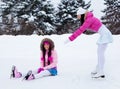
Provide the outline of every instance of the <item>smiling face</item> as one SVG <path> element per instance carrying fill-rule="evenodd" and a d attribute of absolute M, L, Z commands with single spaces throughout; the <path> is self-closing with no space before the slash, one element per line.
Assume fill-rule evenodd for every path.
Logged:
<path fill-rule="evenodd" d="M 42 52 L 45 51 L 49 51 L 53 50 L 55 46 L 54 47 L 54 43 L 51 39 L 47 38 L 45 38 L 41 41 L 40 45 L 40 49 Z"/>
<path fill-rule="evenodd" d="M 50 44 L 46 43 L 44 45 L 45 50 L 49 50 L 50 46 Z"/>

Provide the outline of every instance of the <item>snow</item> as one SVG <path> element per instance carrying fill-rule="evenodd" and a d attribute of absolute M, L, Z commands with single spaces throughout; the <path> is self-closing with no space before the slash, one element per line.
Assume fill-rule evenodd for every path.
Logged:
<path fill-rule="evenodd" d="M 32 15 L 28 18 L 29 22 L 35 22 L 33 21 L 37 18 L 36 17 Z"/>
<path fill-rule="evenodd" d="M 91 1 L 91 7 L 89 9 L 90 11 L 93 10 L 94 15 L 96 16 L 97 18 L 99 18 L 100 20 L 101 16 L 103 16 L 105 14 L 100 11 L 104 10 L 105 7 L 105 5 L 103 4 L 104 3 L 104 0 L 99 0 L 99 1 L 98 0 L 85 0 L 86 3 L 88 2 Z M 56 9 L 61 0 L 50 0 Z M 2 8 L 8 7 L 8 5 L 7 5 L 5 3 L 0 0 L 0 8 L 2 9 Z M 25 2 L 23 2 L 22 4 L 20 3 L 19 4 L 20 4 L 18 7 L 16 7 L 16 10 L 19 10 L 19 8 L 23 8 L 24 6 L 23 4 L 25 4 Z M 45 15 L 46 13 L 44 11 L 41 12 L 40 10 L 39 14 L 44 14 Z M 34 18 L 30 18 L 30 20 L 32 19 L 33 22 Z M 1 22 L 1 17 L 0 17 L 0 22 Z M 15 11 L 14 8 L 13 11 Z M 48 2 L 46 2 L 44 4 Z M 49 0 L 48 0 L 49 1 Z"/>
<path fill-rule="evenodd" d="M 9 6 L 5 3 L 0 1 L 0 9 L 7 8 Z"/>
<path fill-rule="evenodd" d="M 90 74 L 93 69 L 95 68 L 97 61 L 97 56 L 96 52 L 97 48 L 96 42 L 98 38 L 98 34 L 90 35 L 85 35 L 83 34 L 75 40 L 75 41 L 65 45 L 64 42 L 70 34 L 66 34 L 62 35 L 40 36 L 35 35 L 27 36 L 16 36 L 4 35 L 0 36 L 0 65 L 0 88 L 3 89 L 120 89 L 120 79 L 119 74 L 120 76 L 120 69 L 119 71 L 120 65 L 120 56 L 119 58 L 120 52 L 120 35 L 113 35 L 114 41 L 113 43 L 109 44 L 109 45 L 106 51 L 106 59 L 105 70 L 106 78 L 104 79 L 92 79 Z M 51 38 L 55 43 L 55 47 L 58 53 L 58 75 L 53 77 L 45 77 L 31 81 L 22 81 L 22 78 L 18 79 L 10 79 L 10 77 L 11 69 L 12 65 L 16 65 L 19 71 L 20 71 L 24 74 L 26 74 L 29 70 L 33 70 L 39 67 L 40 63 L 39 60 L 40 44 L 41 40 L 46 37 Z M 104 14 L 100 11 L 105 8 L 104 4 L 103 6 L 104 0 L 91 0 L 92 4 L 89 10 L 92 10 L 96 17 L 100 18 Z M 59 2 L 60 4 L 60 0 L 51 0 L 55 6 L 56 8 Z M 89 0 L 85 0 L 86 2 L 91 1 Z M 0 0 L 0 4 L 2 4 L 1 0 Z"/>
<path fill-rule="evenodd" d="M 24 18 L 28 18 L 30 16 L 26 14 L 25 14 L 20 17 Z"/>
<path fill-rule="evenodd" d="M 35 35 L 27 36 L 12 36 L 4 35 L 0 36 L 0 62 L 0 88 L 3 89 L 120 89 L 120 79 L 119 74 L 120 76 L 120 69 L 119 71 L 120 65 L 120 56 L 119 58 L 120 52 L 120 35 L 113 35 L 114 42 L 110 44 L 109 45 L 106 51 L 106 59 L 105 70 L 106 78 L 104 79 L 93 79 L 90 74 L 93 69 L 94 69 L 97 62 L 97 57 L 96 53 L 97 47 L 96 42 L 99 36 L 98 34 L 88 35 L 83 34 L 80 36 L 74 41 L 65 45 L 64 42 L 70 34 L 65 34 L 63 35 L 53 35 L 39 36 Z M 58 56 L 58 74 L 57 76 L 45 77 L 41 78 L 31 81 L 22 81 L 22 78 L 16 79 L 10 79 L 10 77 L 11 69 L 12 65 L 16 65 L 19 71 L 20 71 L 24 74 L 25 74 L 31 69 L 33 70 L 39 67 L 40 63 L 39 61 L 40 47 L 39 49 L 41 40 L 46 37 L 47 37 L 51 39 L 55 42 L 55 49 L 57 50 Z"/>
<path fill-rule="evenodd" d="M 105 6 L 104 4 L 104 0 L 84 0 L 86 3 L 90 1 L 91 1 L 91 5 L 89 9 L 88 8 L 89 11 L 93 10 L 94 15 L 98 18 L 100 19 L 102 15 L 103 16 L 105 14 L 100 11 L 104 10 Z M 62 0 L 51 0 L 51 1 L 55 7 L 56 8 L 60 2 Z"/>
<path fill-rule="evenodd" d="M 93 10 L 93 12 L 96 17 L 99 18 L 100 20 L 101 16 L 104 16 L 104 13 L 100 11 L 103 11 L 106 6 L 104 5 L 104 0 L 91 0 L 91 7 L 89 8 L 89 10 Z M 87 0 L 88 1 L 88 0 Z M 90 1 L 90 0 L 89 1 Z"/>
<path fill-rule="evenodd" d="M 46 16 L 46 12 L 44 11 L 39 11 L 38 14 L 41 15 L 42 15 L 42 14 Z"/>

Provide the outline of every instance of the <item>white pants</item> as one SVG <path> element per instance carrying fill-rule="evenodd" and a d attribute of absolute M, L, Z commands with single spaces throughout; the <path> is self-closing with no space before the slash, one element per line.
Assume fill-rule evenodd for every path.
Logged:
<path fill-rule="evenodd" d="M 104 44 L 98 44 L 97 54 L 98 56 L 98 62 L 96 67 L 96 71 L 99 73 L 105 73 L 103 72 L 105 61 L 105 52 L 108 44 L 106 43 Z"/>
<path fill-rule="evenodd" d="M 36 69 L 35 71 L 32 71 L 35 77 L 36 78 L 45 77 L 46 76 L 50 76 L 52 74 L 47 70 L 42 71 L 39 73 L 38 74 Z"/>

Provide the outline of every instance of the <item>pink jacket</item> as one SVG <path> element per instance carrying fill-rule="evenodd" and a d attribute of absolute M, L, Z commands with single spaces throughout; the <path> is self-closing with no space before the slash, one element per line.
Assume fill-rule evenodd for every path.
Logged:
<path fill-rule="evenodd" d="M 92 12 L 87 12 L 87 14 L 85 20 L 85 21 L 82 26 L 81 26 L 69 37 L 70 41 L 72 41 L 76 39 L 80 34 L 81 36 L 81 32 L 82 33 L 87 29 L 91 30 L 95 32 L 99 32 L 98 31 L 102 24 L 99 19 L 98 19 L 95 17 L 94 17 Z"/>
<path fill-rule="evenodd" d="M 52 53 L 51 57 L 48 58 L 49 61 L 50 61 L 50 65 L 45 66 L 44 68 L 43 64 L 44 65 L 43 59 L 43 55 L 41 51 L 41 59 L 40 57 L 41 61 L 41 67 L 45 69 L 50 69 L 56 67 L 57 67 L 57 54 L 56 50 L 52 50 L 52 51 L 51 55 Z M 48 55 L 46 56 L 48 57 Z"/>

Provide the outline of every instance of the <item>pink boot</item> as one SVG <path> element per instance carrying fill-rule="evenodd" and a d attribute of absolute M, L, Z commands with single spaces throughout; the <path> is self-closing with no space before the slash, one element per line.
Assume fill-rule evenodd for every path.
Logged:
<path fill-rule="evenodd" d="M 12 66 L 12 70 L 11 77 L 15 78 L 19 78 L 23 76 L 22 75 L 19 71 L 18 73 L 16 66 Z"/>
<path fill-rule="evenodd" d="M 31 80 L 35 79 L 34 74 L 33 75 L 31 69 L 24 78 L 26 80 Z"/>

